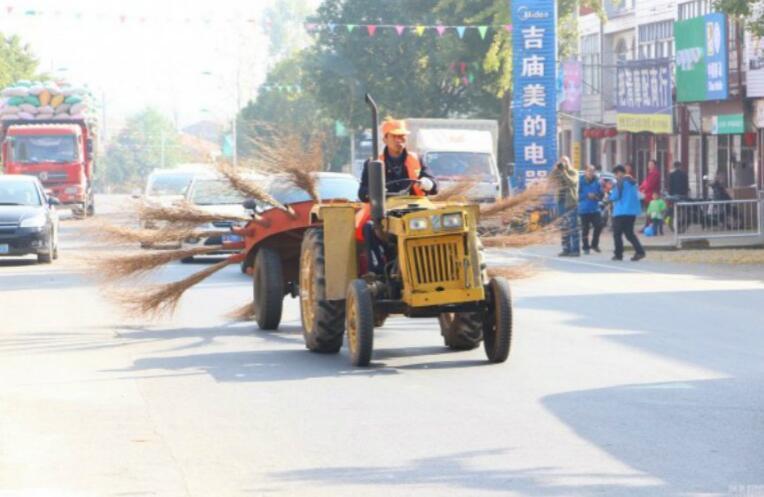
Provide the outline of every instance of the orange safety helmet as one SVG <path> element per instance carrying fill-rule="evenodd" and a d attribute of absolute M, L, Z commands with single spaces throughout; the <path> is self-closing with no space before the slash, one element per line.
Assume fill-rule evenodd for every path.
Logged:
<path fill-rule="evenodd" d="M 387 119 L 382 125 L 382 131 L 383 137 L 388 134 L 397 135 L 409 135 L 410 133 L 406 126 L 406 122 L 402 120 Z"/>

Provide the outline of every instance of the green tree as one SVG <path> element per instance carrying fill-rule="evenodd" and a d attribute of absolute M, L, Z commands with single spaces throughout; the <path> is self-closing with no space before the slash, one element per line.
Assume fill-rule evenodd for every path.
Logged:
<path fill-rule="evenodd" d="M 742 22 L 748 30 L 758 36 L 764 36 L 764 6 L 759 2 L 747 0 L 715 0 L 714 5 L 715 9 L 728 15 Z"/>
<path fill-rule="evenodd" d="M 275 65 L 259 89 L 257 97 L 242 110 L 238 118 L 238 151 L 244 157 L 256 157 L 256 142 L 265 138 L 272 132 L 287 132 L 300 134 L 306 141 L 317 134 L 323 139 L 324 162 L 332 168 L 337 169 L 345 161 L 339 153 L 347 146 L 334 133 L 335 123 L 319 105 L 312 93 L 305 91 L 301 85 L 303 79 L 305 62 L 305 52 L 300 52 L 282 60 Z"/>
<path fill-rule="evenodd" d="M 315 95 L 318 101 L 332 119 L 348 124 L 351 129 L 368 128 L 369 116 L 362 99 L 365 92 L 371 93 L 379 103 L 383 115 L 435 117 L 464 116 L 497 117 L 499 112 L 496 95 L 498 72 L 485 70 L 479 63 L 481 53 L 488 51 L 494 36 L 507 36 L 503 29 L 482 38 L 477 30 L 469 30 L 461 41 L 453 31 L 440 37 L 431 32 L 419 37 L 409 31 L 400 37 L 390 28 L 376 32 L 373 38 L 368 36 L 364 24 L 413 25 L 458 25 L 464 23 L 464 16 L 452 9 L 438 7 L 438 0 L 425 0 L 415 3 L 402 0 L 390 0 L 383 2 L 370 2 L 363 0 L 325 0 L 311 21 L 323 25 L 358 23 L 362 24 L 351 32 L 341 26 L 333 30 L 323 29 L 316 35 L 314 47 L 309 48 L 302 86 Z M 471 0 L 472 9 L 477 11 L 493 2 L 486 0 Z M 465 85 L 460 73 L 463 62 L 473 75 Z"/>
<path fill-rule="evenodd" d="M 181 144 L 178 133 L 170 119 L 154 108 L 147 108 L 128 119 L 126 124 L 107 149 L 97 179 L 100 186 L 108 185 L 126 191 L 142 185 L 143 181 L 153 169 L 161 167 L 174 167 L 185 159 L 186 153 Z"/>
<path fill-rule="evenodd" d="M 0 33 L 0 88 L 4 88 L 9 86 L 17 81 L 25 79 L 38 79 L 36 73 L 39 62 L 32 52 L 31 47 L 27 44 L 23 44 L 20 38 L 16 35 L 10 36 L 5 36 Z"/>

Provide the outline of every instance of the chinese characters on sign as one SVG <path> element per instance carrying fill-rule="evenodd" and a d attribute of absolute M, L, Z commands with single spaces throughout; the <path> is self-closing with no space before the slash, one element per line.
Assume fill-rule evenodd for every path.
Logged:
<path fill-rule="evenodd" d="M 671 88 L 671 69 L 669 60 L 657 59 L 619 62 L 616 75 L 616 81 L 617 91 L 616 96 L 617 126 L 620 131 L 664 133 L 669 134 L 673 132 L 673 106 Z"/>
<path fill-rule="evenodd" d="M 726 15 L 719 13 L 713 13 L 675 23 L 676 63 L 676 77 L 677 99 L 681 102 L 692 102 L 712 100 L 725 100 L 728 96 L 728 53 L 727 22 Z"/>
<path fill-rule="evenodd" d="M 545 179 L 556 160 L 557 148 L 556 111 L 557 107 L 556 78 L 555 4 L 553 0 L 512 0 L 511 7 L 513 24 L 514 90 L 512 107 L 515 135 L 515 165 L 513 182 L 516 187 L 523 188 L 528 184 Z"/>

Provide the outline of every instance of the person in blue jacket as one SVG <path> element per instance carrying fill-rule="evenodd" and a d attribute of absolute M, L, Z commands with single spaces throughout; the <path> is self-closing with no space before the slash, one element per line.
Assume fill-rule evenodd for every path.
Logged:
<path fill-rule="evenodd" d="M 588 255 L 591 249 L 599 253 L 599 240 L 602 229 L 602 219 L 599 204 L 603 197 L 603 190 L 594 166 L 589 165 L 579 183 L 578 194 L 578 213 L 581 219 L 583 252 Z M 593 232 L 590 245 L 589 236 L 590 228 Z"/>
<path fill-rule="evenodd" d="M 610 194 L 610 199 L 613 203 L 613 227 L 615 250 L 613 260 L 618 261 L 623 260 L 623 236 L 629 241 L 635 250 L 635 254 L 630 260 L 637 261 L 645 257 L 644 249 L 634 232 L 634 226 L 636 218 L 641 212 L 641 205 L 637 183 L 633 177 L 626 174 L 626 169 L 618 164 L 613 170 L 617 181 Z"/>

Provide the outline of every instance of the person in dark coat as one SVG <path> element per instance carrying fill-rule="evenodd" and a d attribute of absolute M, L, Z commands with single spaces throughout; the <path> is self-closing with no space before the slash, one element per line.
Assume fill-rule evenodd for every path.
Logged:
<path fill-rule="evenodd" d="M 425 163 L 421 162 L 417 156 L 406 149 L 407 139 L 409 132 L 404 121 L 388 119 L 382 125 L 383 140 L 385 145 L 383 153 L 378 159 L 384 161 L 385 169 L 386 190 L 389 195 L 406 191 L 410 194 L 420 196 L 437 194 L 438 189 L 437 181 Z M 370 161 L 368 159 L 364 164 L 358 195 L 362 202 L 368 202 L 368 165 Z"/>
<path fill-rule="evenodd" d="M 600 252 L 599 245 L 599 240 L 602 229 L 602 217 L 599 204 L 604 195 L 603 188 L 596 173 L 595 167 L 591 165 L 587 167 L 584 175 L 579 182 L 578 211 L 581 220 L 582 230 L 582 241 L 584 254 L 590 254 L 590 248 L 596 252 Z M 593 232 L 590 245 L 589 236 L 590 228 Z"/>
<path fill-rule="evenodd" d="M 689 196 L 689 179 L 687 173 L 682 168 L 682 163 L 676 160 L 673 165 L 675 167 L 669 176 L 669 186 L 668 191 L 671 196 L 676 198 L 681 201 L 687 199 Z"/>

